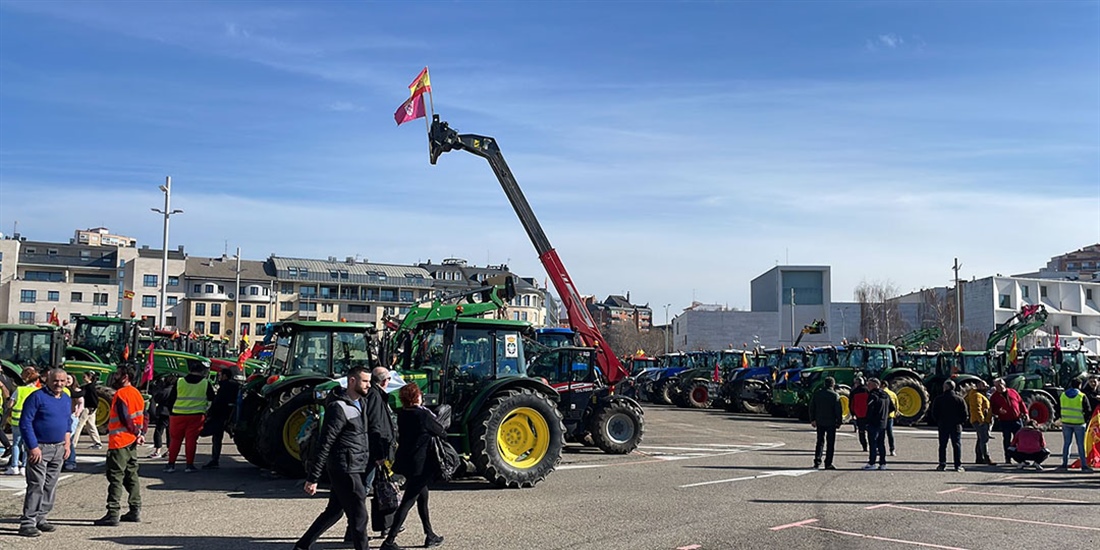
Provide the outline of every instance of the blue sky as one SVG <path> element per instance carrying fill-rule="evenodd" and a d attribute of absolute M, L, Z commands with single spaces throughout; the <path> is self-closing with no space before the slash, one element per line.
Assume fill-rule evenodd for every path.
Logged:
<path fill-rule="evenodd" d="M 459 131 L 495 136 L 549 237 L 584 294 L 631 293 L 634 301 L 677 310 L 693 300 L 748 308 L 750 279 L 779 263 L 832 265 L 834 300 L 848 300 L 860 280 L 893 282 L 902 292 L 947 283 L 953 258 L 960 257 L 965 278 L 1036 270 L 1052 256 L 1100 241 L 1100 6 L 1095 2 L 682 2 L 528 3 L 468 2 L 332 3 L 0 2 L 0 232 L 18 231 L 33 240 L 67 240 L 74 229 L 104 225 L 158 248 L 161 240 L 161 182 L 173 177 L 173 206 L 186 211 L 172 220 L 171 245 L 184 244 L 192 254 L 215 255 L 241 246 L 245 258 L 352 256 L 399 264 L 457 256 L 478 264 L 507 263 L 519 274 L 544 278 L 535 253 L 485 161 L 458 151 L 429 166 L 421 120 L 395 129 L 392 116 L 421 66 L 431 66 L 435 109 Z"/>

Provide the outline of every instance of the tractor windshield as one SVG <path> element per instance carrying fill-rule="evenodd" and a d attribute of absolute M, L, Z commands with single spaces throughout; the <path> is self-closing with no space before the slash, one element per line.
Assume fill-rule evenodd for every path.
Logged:
<path fill-rule="evenodd" d="M 991 375 L 991 370 L 989 360 L 986 355 L 965 355 L 962 359 L 962 372 L 981 377 L 987 377 Z"/>
<path fill-rule="evenodd" d="M 527 376 L 526 367 L 520 335 L 517 331 L 503 331 L 466 328 L 461 328 L 456 331 L 454 342 L 451 347 L 447 366 L 449 371 L 455 373 L 456 378 L 469 381 L 487 380 L 495 377 L 518 376 Z"/>
<path fill-rule="evenodd" d="M 894 364 L 892 350 L 884 348 L 854 348 L 848 353 L 846 365 L 851 368 L 858 369 L 871 376 L 876 376 L 888 369 L 894 368 Z"/>
<path fill-rule="evenodd" d="M 106 359 L 120 353 L 126 341 L 125 328 L 122 322 L 92 323 L 82 320 L 77 323 L 73 336 L 73 343 Z"/>
<path fill-rule="evenodd" d="M 51 355 L 51 333 L 44 331 L 40 332 L 24 331 L 5 331 L 0 333 L 0 359 L 18 364 L 24 367 L 32 366 L 38 369 L 52 366 Z"/>

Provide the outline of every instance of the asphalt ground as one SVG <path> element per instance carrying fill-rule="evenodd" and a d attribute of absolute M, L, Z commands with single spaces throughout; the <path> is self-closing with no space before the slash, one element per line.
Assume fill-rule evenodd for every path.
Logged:
<path fill-rule="evenodd" d="M 935 472 L 936 433 L 928 428 L 897 428 L 897 457 L 890 457 L 887 471 L 861 471 L 866 459 L 850 427 L 838 434 L 836 471 L 812 470 L 814 434 L 807 424 L 784 419 L 646 405 L 647 434 L 640 451 L 624 456 L 605 455 L 591 449 L 569 448 L 558 471 L 532 490 L 500 490 L 474 478 L 436 487 L 431 494 L 432 520 L 436 531 L 446 536 L 445 549 L 659 549 L 702 550 L 746 548 L 829 549 L 933 548 L 992 549 L 1061 547 L 1097 548 L 1100 541 L 1100 474 L 966 465 L 967 472 Z M 326 490 L 311 498 L 301 493 L 301 481 L 275 478 L 242 461 L 229 442 L 221 471 L 163 474 L 164 460 L 142 460 L 143 523 L 109 528 L 90 525 L 104 513 L 103 451 L 82 450 L 81 467 L 60 482 L 56 507 L 49 518 L 59 529 L 33 540 L 16 536 L 22 499 L 19 479 L 0 476 L 0 548 L 93 549 L 288 549 L 325 505 Z M 415 512 L 397 542 L 414 549 L 424 540 Z M 341 521 L 314 548 L 345 548 Z M 1047 434 L 1051 467 L 1060 464 L 1061 434 Z M 964 433 L 964 463 L 973 460 L 973 432 Z M 1001 458 L 999 438 L 990 443 L 994 459 Z M 207 438 L 199 445 L 200 464 L 208 452 Z"/>

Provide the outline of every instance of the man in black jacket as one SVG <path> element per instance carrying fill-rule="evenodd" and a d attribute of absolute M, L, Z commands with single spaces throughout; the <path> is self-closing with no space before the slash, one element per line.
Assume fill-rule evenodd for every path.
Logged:
<path fill-rule="evenodd" d="M 391 372 L 385 367 L 380 366 L 373 369 L 371 379 L 372 383 L 366 397 L 366 407 L 368 424 L 369 458 L 369 472 L 366 477 L 366 483 L 369 488 L 376 473 L 386 460 L 393 461 L 397 435 L 393 412 L 389 406 L 387 389 L 391 378 Z M 372 498 L 371 514 L 373 530 L 379 532 L 381 537 L 385 537 L 393 518 L 393 512 L 382 514 Z"/>
<path fill-rule="evenodd" d="M 968 420 L 968 410 L 965 400 L 955 392 L 955 383 L 951 380 L 946 380 L 943 385 L 943 393 L 937 397 L 932 406 L 932 413 L 937 423 L 939 444 L 938 449 L 938 461 L 937 471 L 944 471 L 946 467 L 946 447 L 949 440 L 951 442 L 954 461 L 954 471 L 963 473 L 964 469 L 961 464 L 961 433 L 963 424 Z"/>
<path fill-rule="evenodd" d="M 839 395 L 835 391 L 835 378 L 829 377 L 824 380 L 824 387 L 815 392 L 810 401 L 809 409 L 812 426 L 816 428 L 817 434 L 814 459 L 814 469 L 821 468 L 823 444 L 825 447 L 825 457 L 824 468 L 830 470 L 835 469 L 833 463 L 836 434 L 837 428 L 842 425 L 842 409 Z"/>
<path fill-rule="evenodd" d="M 211 452 L 211 460 L 201 468 L 205 469 L 218 469 L 226 425 L 231 420 L 238 395 L 240 386 L 236 379 L 237 367 L 226 367 L 219 372 L 217 393 L 208 410 L 202 435 L 210 435 L 212 439 Z"/>
<path fill-rule="evenodd" d="M 866 424 L 869 442 L 869 461 L 862 469 L 867 470 L 876 469 L 876 458 L 878 462 L 877 469 L 886 470 L 886 458 L 885 433 L 890 413 L 896 410 L 890 397 L 881 389 L 879 379 L 872 378 L 867 381 L 868 394 Z"/>
<path fill-rule="evenodd" d="M 316 540 L 346 513 L 348 522 L 352 527 L 353 543 L 355 550 L 368 550 L 366 530 L 367 520 L 365 475 L 369 468 L 368 425 L 365 396 L 370 386 L 370 374 L 365 367 L 354 367 L 348 372 L 346 392 L 336 395 L 325 408 L 323 424 L 314 460 L 310 462 L 303 489 L 308 495 L 315 495 L 324 468 L 330 478 L 330 497 L 326 507 L 295 545 L 295 550 L 308 550 Z"/>

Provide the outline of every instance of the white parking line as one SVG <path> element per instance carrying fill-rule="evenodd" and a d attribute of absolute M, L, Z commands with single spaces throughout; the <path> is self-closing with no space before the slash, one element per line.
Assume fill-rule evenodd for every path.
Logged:
<path fill-rule="evenodd" d="M 809 519 L 798 522 L 770 528 L 771 531 L 777 531 L 792 528 L 804 528 L 846 536 L 901 544 L 946 550 L 967 550 L 959 547 L 946 546 L 930 543 L 900 539 L 891 538 L 826 528 L 813 525 L 812 524 L 818 522 L 818 519 Z"/>
<path fill-rule="evenodd" d="M 817 470 L 782 470 L 767 472 L 763 474 L 718 480 L 682 485 L 678 488 L 690 488 L 709 485 L 766 478 L 780 476 L 793 477 L 797 477 L 815 472 Z"/>
<path fill-rule="evenodd" d="M 0 488 L 11 489 L 19 489 L 12 495 L 16 497 L 22 497 L 26 492 L 26 481 L 24 476 L 7 476 L 3 479 L 0 479 Z M 62 481 L 71 477 L 71 474 L 66 474 L 58 477 L 58 482 Z"/>

